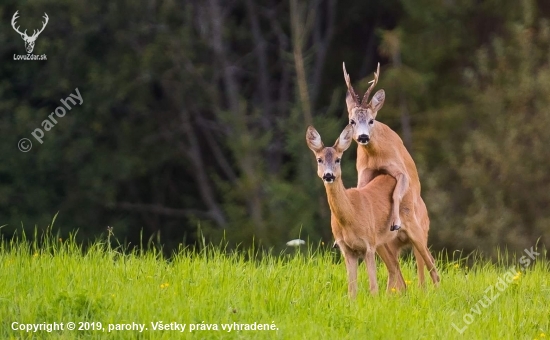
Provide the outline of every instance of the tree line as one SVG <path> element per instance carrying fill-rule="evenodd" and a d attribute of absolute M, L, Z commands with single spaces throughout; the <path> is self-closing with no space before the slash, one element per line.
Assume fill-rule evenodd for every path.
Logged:
<path fill-rule="evenodd" d="M 0 213 L 3 235 L 10 236 L 18 229 L 44 228 L 59 211 L 56 226 L 64 233 L 75 230 L 81 239 L 92 239 L 112 227 L 116 236 L 134 244 L 158 234 L 168 250 L 180 243 L 194 244 L 203 236 L 214 242 L 225 239 L 232 244 L 250 245 L 254 242 L 281 250 L 287 240 L 299 237 L 330 242 L 329 208 L 304 139 L 306 126 L 313 123 L 327 140 L 334 140 L 347 123 L 342 61 L 359 89 L 365 90 L 378 62 L 382 64 L 379 87 L 386 90 L 386 103 L 377 118 L 399 133 L 416 162 L 431 220 L 430 243 L 436 249 L 480 249 L 491 255 L 497 245 L 520 249 L 548 239 L 549 134 L 550 70 L 550 5 L 543 1 L 452 0 L 390 1 L 287 0 L 183 1 L 87 2 L 65 0 L 48 3 L 6 1 L 0 7 L 4 29 L 0 31 L 0 124 L 4 161 L 0 165 Z M 85 102 L 67 113 L 28 153 L 17 150 L 18 141 L 32 132 L 77 87 Z M 13 60 L 13 54 L 25 54 L 23 39 L 8 25 L 17 10 L 21 29 L 39 29 L 44 12 L 50 18 L 32 53 L 48 55 L 45 61 Z M 342 160 L 346 187 L 356 185 L 354 145 Z"/>

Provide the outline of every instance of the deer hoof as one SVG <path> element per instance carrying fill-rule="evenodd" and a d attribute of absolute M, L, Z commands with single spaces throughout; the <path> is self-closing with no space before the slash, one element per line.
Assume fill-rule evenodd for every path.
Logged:
<path fill-rule="evenodd" d="M 401 227 L 398 225 L 393 225 L 390 227 L 390 231 L 396 231 L 400 229 Z"/>

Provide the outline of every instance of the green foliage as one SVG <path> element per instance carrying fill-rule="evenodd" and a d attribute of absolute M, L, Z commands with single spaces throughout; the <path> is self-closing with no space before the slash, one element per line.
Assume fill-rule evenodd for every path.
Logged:
<path fill-rule="evenodd" d="M 193 244 L 197 223 L 212 241 L 226 237 L 234 243 L 250 244 L 255 240 L 263 245 L 281 247 L 286 240 L 297 237 L 301 230 L 311 239 L 330 238 L 328 208 L 323 198 L 324 191 L 315 175 L 312 157 L 304 142 L 303 102 L 293 93 L 296 80 L 292 48 L 283 37 L 290 34 L 288 8 L 277 9 L 279 15 L 271 16 L 240 2 L 231 7 L 228 17 L 215 6 L 191 2 L 181 5 L 166 1 L 152 7 L 146 2 L 116 3 L 101 1 L 88 6 L 81 2 L 57 3 L 55 15 L 50 4 L 18 3 L 29 22 L 35 13 L 50 12 L 50 22 L 35 49 L 49 54 L 47 63 L 7 62 L 0 67 L 6 75 L 0 88 L 2 111 L 12 113 L 1 118 L 0 129 L 8 138 L 1 147 L 14 161 L 0 165 L 1 190 L 0 215 L 9 225 L 3 230 L 9 235 L 20 225 L 43 225 L 59 210 L 61 218 L 58 224 L 64 234 L 66 222 L 79 229 L 79 239 L 92 238 L 110 225 L 126 235 L 127 242 L 138 243 L 138 230 L 144 230 L 146 238 L 161 232 L 169 250 L 183 239 Z M 46 135 L 43 145 L 36 142 L 29 135 L 76 86 L 80 89 L 85 102 L 71 111 Z M 317 113 L 314 121 L 335 136 L 346 122 L 333 116 L 339 98 L 333 97 L 327 113 Z M 18 35 L 6 29 L 0 37 L 9 42 L 0 47 L 0 55 L 6 57 L 19 52 L 22 43 Z M 304 62 L 308 84 L 324 68 L 324 60 L 318 58 L 313 63 L 308 56 Z M 35 143 L 30 153 L 21 153 L 14 146 L 21 137 L 29 137 Z M 274 20 L 272 27 L 258 26 L 252 32 L 243 20 Z M 354 183 L 353 162 L 351 156 L 346 168 L 350 183 Z M 306 55 L 317 48 L 308 42 L 303 48 Z M 3 16 L 11 19 L 11 7 L 4 7 Z M 254 44 L 263 41 L 265 49 L 257 51 Z M 312 12 L 316 5 L 312 2 L 305 9 Z M 267 44 L 279 34 L 278 44 Z M 257 62 L 264 57 L 267 69 Z"/>
<path fill-rule="evenodd" d="M 20 226 L 45 225 L 57 211 L 62 236 L 77 228 L 79 240 L 92 239 L 111 225 L 131 245 L 142 241 L 161 234 L 168 252 L 182 242 L 196 244 L 198 224 L 209 240 L 229 239 L 231 246 L 259 244 L 281 250 L 287 240 L 299 237 L 330 242 L 329 212 L 322 182 L 316 177 L 313 158 L 304 141 L 305 126 L 313 123 L 329 144 L 347 123 L 341 62 L 345 61 L 356 88 L 364 91 L 378 60 L 383 62 L 379 88 L 385 88 L 387 100 L 377 118 L 399 132 L 417 164 L 431 220 L 430 243 L 437 249 L 483 249 L 488 252 L 501 243 L 515 249 L 537 241 L 548 242 L 548 198 L 545 192 L 548 163 L 547 136 L 550 78 L 548 53 L 550 8 L 543 1 L 451 0 L 340 2 L 333 0 L 276 3 L 241 0 L 222 5 L 222 1 L 93 2 L 59 0 L 54 2 L 9 1 L 0 4 L 0 16 L 8 29 L 0 31 L 0 133 L 3 137 L 0 149 L 5 161 L 0 164 L 0 220 L 8 225 L 1 230 L 9 236 Z M 34 52 L 48 54 L 47 62 L 13 61 L 13 54 L 24 54 L 24 42 L 8 25 L 15 10 L 19 10 L 21 26 L 32 30 L 46 11 L 51 21 L 38 39 Z M 45 136 L 41 145 L 29 135 L 78 86 L 85 103 L 70 110 Z M 354 147 L 344 155 L 344 182 L 347 188 L 356 184 Z M 22 154 L 15 146 L 20 138 L 30 138 L 34 143 L 32 151 Z"/>
<path fill-rule="evenodd" d="M 524 247 L 538 239 L 547 243 L 549 215 L 546 207 L 550 203 L 543 184 L 549 181 L 547 172 L 541 169 L 548 168 L 550 157 L 546 146 L 550 141 L 545 129 L 550 123 L 547 107 L 550 103 L 548 56 L 550 41 L 548 30 L 548 20 L 541 16 L 536 16 L 536 5 L 530 1 L 522 1 L 521 18 L 509 12 L 509 18 L 500 35 L 495 35 L 479 48 L 470 60 L 472 67 L 462 67 L 463 96 L 460 104 L 452 102 L 441 106 L 440 113 L 446 117 L 455 116 L 463 122 L 449 129 L 449 137 L 445 138 L 440 134 L 442 151 L 449 153 L 437 168 L 434 178 L 427 180 L 427 199 L 432 215 L 432 231 L 437 243 L 460 249 L 480 249 L 490 253 L 496 245 L 505 244 L 514 249 Z M 458 139 L 453 143 L 449 140 L 451 136 Z"/>

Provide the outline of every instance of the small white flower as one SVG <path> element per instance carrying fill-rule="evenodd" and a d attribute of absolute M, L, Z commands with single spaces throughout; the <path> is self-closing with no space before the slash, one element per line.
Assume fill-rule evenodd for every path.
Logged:
<path fill-rule="evenodd" d="M 297 247 L 306 243 L 304 240 L 299 239 L 296 239 L 289 241 L 285 244 L 288 246 Z"/>

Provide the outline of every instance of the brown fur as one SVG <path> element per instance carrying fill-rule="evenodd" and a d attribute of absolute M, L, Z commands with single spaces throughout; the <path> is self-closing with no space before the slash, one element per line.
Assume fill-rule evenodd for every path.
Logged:
<path fill-rule="evenodd" d="M 358 173 L 358 188 L 368 184 L 370 180 L 380 174 L 389 173 L 388 168 L 398 169 L 389 174 L 402 173 L 408 177 L 408 186 L 401 202 L 406 199 L 411 200 L 415 211 L 416 219 L 426 241 L 428 237 L 429 227 L 430 222 L 426 206 L 420 194 L 421 188 L 419 178 L 415 164 L 399 136 L 385 124 L 377 122 L 374 125 L 371 141 L 366 146 L 358 145 L 356 166 Z M 417 270 L 420 286 L 425 285 L 425 279 L 424 270 L 425 262 L 422 258 L 421 254 L 415 251 L 414 253 L 417 264 Z M 394 253 L 398 256 L 402 248 L 411 245 L 410 240 L 406 237 L 402 237 L 388 245 Z M 439 282 L 439 278 L 431 274 L 432 280 L 436 285 Z M 432 261 L 434 261 L 430 254 Z"/>
<path fill-rule="evenodd" d="M 379 90 L 373 97 L 372 101 L 368 103 L 368 95 L 364 96 L 362 104 L 355 100 L 356 96 L 349 96 L 350 92 L 355 94 L 344 66 L 344 76 L 348 89 L 348 95 L 346 99 L 350 121 L 354 122 L 355 133 L 354 138 L 357 142 L 358 134 L 369 134 L 370 140 L 366 146 L 359 143 L 357 154 L 358 188 L 362 187 L 381 174 L 389 174 L 397 180 L 392 196 L 392 225 L 399 225 L 404 221 L 400 221 L 400 206 L 405 201 L 410 201 L 415 218 L 412 224 L 408 225 L 409 232 L 404 234 L 415 233 L 416 242 L 423 242 L 422 246 L 413 248 L 416 260 L 420 286 L 425 284 L 424 265 L 428 268 L 433 282 L 436 286 L 440 280 L 435 267 L 433 258 L 427 249 L 427 242 L 429 227 L 429 219 L 426 206 L 420 195 L 421 189 L 418 173 L 414 162 L 399 136 L 385 124 L 374 121 L 385 100 L 385 94 L 383 90 Z M 401 236 L 388 244 L 379 254 L 386 264 L 393 261 L 386 258 L 390 256 L 398 256 L 401 249 L 405 246 L 415 242 L 406 237 Z M 379 66 L 374 80 L 368 91 L 369 94 L 376 84 L 379 74 Z M 391 277 L 389 281 L 396 282 L 397 286 L 405 285 L 397 278 Z M 372 124 L 367 123 L 372 120 Z"/>
<path fill-rule="evenodd" d="M 331 226 L 334 237 L 345 259 L 348 276 L 348 293 L 351 298 L 356 297 L 357 287 L 357 262 L 359 258 L 365 258 L 371 293 L 377 293 L 378 287 L 376 276 L 375 251 L 381 248 L 389 271 L 396 282 L 391 284 L 404 283 L 397 258 L 391 251 L 386 249 L 384 245 L 397 239 L 401 232 L 392 232 L 389 228 L 390 224 L 391 198 L 396 182 L 391 176 L 381 175 L 362 188 L 351 188 L 346 190 L 341 179 L 340 159 L 343 153 L 351 143 L 351 137 L 352 127 L 348 124 L 333 147 L 324 147 L 320 136 L 313 127 L 309 127 L 306 136 L 306 141 L 318 160 L 318 176 L 324 180 L 328 201 L 331 211 Z M 412 202 L 407 197 L 401 205 L 401 215 L 406 225 L 413 224 L 415 216 L 412 212 Z M 391 283 L 389 279 L 388 289 Z"/>
<path fill-rule="evenodd" d="M 355 188 L 345 189 L 340 178 L 336 179 L 334 183 L 325 184 L 328 200 L 331 211 L 331 226 L 334 237 L 345 258 L 348 275 L 348 292 L 351 298 L 356 297 L 357 287 L 357 260 L 364 257 L 369 277 L 370 291 L 375 294 L 378 290 L 376 275 L 371 275 L 368 261 L 370 256 L 374 257 L 374 251 L 385 244 L 398 239 L 398 235 L 403 232 L 393 232 L 389 230 L 390 223 L 391 197 L 396 181 L 389 175 L 380 175 L 367 185 L 359 189 Z M 387 268 L 404 283 L 399 264 L 395 256 L 395 261 Z M 401 204 L 403 216 L 411 215 L 406 204 Z M 401 287 L 389 287 L 393 285 L 388 281 L 388 289 Z"/>

